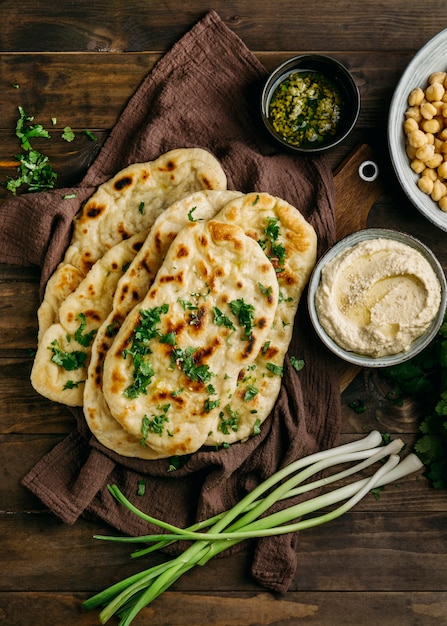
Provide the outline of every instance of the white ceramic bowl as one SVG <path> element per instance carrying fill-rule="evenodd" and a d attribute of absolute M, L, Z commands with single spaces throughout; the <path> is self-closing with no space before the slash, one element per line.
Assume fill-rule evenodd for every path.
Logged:
<path fill-rule="evenodd" d="M 442 230 L 447 231 L 447 214 L 440 209 L 430 196 L 422 192 L 417 186 L 418 174 L 414 173 L 410 167 L 410 162 L 405 151 L 405 135 L 403 129 L 404 115 L 408 105 L 408 96 L 415 87 L 427 88 L 429 76 L 435 71 L 447 71 L 447 28 L 432 38 L 414 57 L 403 74 L 396 88 L 391 102 L 388 119 L 388 142 L 391 160 L 398 180 L 403 190 L 414 205 L 426 218 Z"/>
<path fill-rule="evenodd" d="M 342 239 L 323 255 L 317 263 L 310 278 L 308 293 L 308 305 L 311 321 L 320 339 L 334 354 L 346 361 L 364 367 L 385 367 L 392 366 L 410 359 L 423 350 L 435 337 L 443 321 L 446 309 L 447 299 L 447 285 L 444 272 L 438 260 L 427 246 L 415 238 L 405 233 L 388 229 L 368 228 L 357 232 Z M 376 358 L 351 352 L 340 347 L 326 332 L 320 323 L 315 304 L 315 295 L 321 279 L 321 274 L 324 266 L 344 250 L 362 241 L 378 238 L 388 238 L 409 245 L 422 254 L 430 263 L 441 285 L 441 304 L 436 316 L 425 333 L 415 340 L 408 351 Z"/>

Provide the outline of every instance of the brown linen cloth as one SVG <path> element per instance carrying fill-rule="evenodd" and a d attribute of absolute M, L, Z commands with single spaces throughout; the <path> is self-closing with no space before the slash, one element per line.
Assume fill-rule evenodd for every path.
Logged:
<path fill-rule="evenodd" d="M 0 207 L 0 261 L 17 264 L 38 264 L 42 269 L 42 289 L 62 256 L 70 238 L 71 221 L 81 204 L 100 184 L 130 163 L 153 160 L 162 153 L 177 147 L 201 147 L 209 150 L 220 160 L 227 174 L 229 187 L 245 192 L 262 191 L 284 198 L 299 209 L 315 227 L 319 238 L 319 254 L 335 241 L 332 176 L 324 157 L 308 158 L 280 152 L 264 131 L 258 110 L 260 90 L 267 72 L 238 37 L 226 27 L 215 12 L 211 12 L 193 27 L 160 61 L 132 97 L 97 158 L 80 184 L 75 188 L 25 195 L 6 202 Z M 294 335 L 289 354 L 305 360 L 305 368 L 298 374 L 286 359 L 282 389 L 274 410 L 262 427 L 260 435 L 222 450 L 202 450 L 190 456 L 182 468 L 168 472 L 169 461 L 143 461 L 121 457 L 103 447 L 89 432 L 80 409 L 75 411 L 78 428 L 42 459 L 23 479 L 23 484 L 31 490 L 62 520 L 72 525 L 80 515 L 103 520 L 120 531 L 130 534 L 148 534 L 147 525 L 114 501 L 107 489 L 107 484 L 117 484 L 130 500 L 151 515 L 183 527 L 230 507 L 256 485 L 282 466 L 300 457 L 335 444 L 338 436 L 340 417 L 339 384 L 329 356 L 313 334 L 303 297 L 297 317 Z M 284 593 L 291 585 L 296 567 L 296 534 L 255 541 L 251 571 L 256 580 L 267 588 Z M 146 482 L 145 495 L 136 496 L 139 480 Z M 62 195 L 76 192 L 76 199 L 63 200 Z"/>

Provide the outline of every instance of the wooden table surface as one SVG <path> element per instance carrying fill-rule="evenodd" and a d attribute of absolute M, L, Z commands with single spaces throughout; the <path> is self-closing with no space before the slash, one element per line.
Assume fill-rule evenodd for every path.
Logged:
<path fill-rule="evenodd" d="M 407 201 L 392 173 L 387 151 L 386 124 L 391 95 L 403 70 L 420 47 L 447 25 L 447 6 L 443 0 L 394 0 L 389 2 L 332 0 L 317 4 L 299 0 L 218 0 L 120 1 L 18 0 L 2 4 L 0 37 L 0 162 L 8 161 L 18 152 L 15 130 L 18 104 L 41 120 L 57 117 L 57 128 L 90 129 L 100 140 L 96 143 L 84 137 L 71 144 L 55 140 L 47 152 L 59 175 L 58 186 L 78 182 L 134 91 L 162 54 L 210 9 L 214 9 L 269 69 L 298 52 L 327 52 L 350 67 L 361 91 L 362 108 L 355 132 L 329 156 L 334 171 L 358 144 L 366 143 L 373 147 L 380 167 L 383 190 L 368 216 L 368 225 L 396 227 L 417 235 L 435 250 L 443 266 L 447 267 L 444 233 L 427 223 Z M 369 495 L 351 513 L 324 526 L 303 532 L 298 543 L 298 565 L 293 585 L 285 597 L 277 597 L 256 585 L 248 573 L 249 551 L 216 560 L 187 574 L 139 617 L 134 623 L 173 626 L 281 626 L 302 624 L 324 626 L 386 626 L 447 624 L 447 493 L 433 490 L 421 473 L 385 489 L 378 500 Z M 75 426 L 69 411 L 36 395 L 28 381 L 32 361 L 29 350 L 36 345 L 39 269 L 4 266 L 0 267 L 0 447 L 0 565 L 0 623 L 11 625 L 82 626 L 98 624 L 98 614 L 84 612 L 80 603 L 90 595 L 138 569 L 138 563 L 130 562 L 128 548 L 95 542 L 91 536 L 106 529 L 99 524 L 80 519 L 72 528 L 63 524 L 21 485 L 20 478 Z M 383 382 L 379 373 L 362 370 L 342 395 L 342 442 L 376 429 L 402 437 L 411 446 L 417 432 L 419 415 L 384 402 Z M 347 405 L 360 397 L 367 405 L 366 413 L 357 414 Z M 0 171 L 1 183 L 15 171 L 3 165 Z M 0 202 L 9 193 L 1 187 Z"/>

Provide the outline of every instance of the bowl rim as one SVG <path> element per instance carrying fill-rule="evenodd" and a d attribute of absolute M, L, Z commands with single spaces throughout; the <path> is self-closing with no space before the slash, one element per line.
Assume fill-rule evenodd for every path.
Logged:
<path fill-rule="evenodd" d="M 314 154 L 324 152 L 336 146 L 348 136 L 354 127 L 359 117 L 361 105 L 360 90 L 352 74 L 342 62 L 328 55 L 311 53 L 303 53 L 289 58 L 276 67 L 268 76 L 265 80 L 261 94 L 260 104 L 262 120 L 266 128 L 272 137 L 279 143 L 292 151 L 304 154 Z M 355 99 L 355 105 L 345 127 L 341 133 L 334 136 L 331 141 L 317 147 L 303 148 L 291 144 L 278 135 L 270 123 L 268 117 L 268 106 L 273 92 L 281 81 L 289 74 L 293 73 L 297 64 L 304 62 L 321 62 L 336 67 L 345 80 L 344 85 L 348 85 L 352 91 L 350 99 L 351 106 Z M 312 71 L 313 68 L 307 68 L 303 67 L 301 71 Z"/>
<path fill-rule="evenodd" d="M 439 32 L 422 46 L 407 65 L 394 90 L 389 107 L 387 123 L 387 137 L 388 149 L 393 170 L 399 184 L 407 198 L 420 213 L 434 225 L 443 231 L 447 231 L 447 216 L 428 195 L 422 192 L 417 185 L 419 174 L 414 173 L 410 167 L 410 163 L 405 151 L 405 138 L 403 128 L 404 115 L 407 105 L 407 98 L 412 88 L 426 86 L 429 76 L 436 68 L 441 71 L 445 66 L 445 57 L 447 53 L 447 28 Z"/>
<path fill-rule="evenodd" d="M 427 347 L 437 334 L 446 314 L 447 302 L 447 283 L 444 271 L 438 259 L 429 247 L 414 236 L 402 231 L 384 228 L 366 228 L 349 235 L 340 240 L 323 254 L 317 262 L 310 276 L 307 296 L 308 310 L 312 324 L 318 336 L 325 346 L 337 356 L 345 361 L 359 366 L 373 368 L 389 367 L 407 361 Z M 441 287 L 441 302 L 437 313 L 426 332 L 415 340 L 407 351 L 381 357 L 373 357 L 349 351 L 339 346 L 326 332 L 319 321 L 315 303 L 316 291 L 321 279 L 321 274 L 325 265 L 342 251 L 362 241 L 378 238 L 387 238 L 404 243 L 420 252 L 429 261 L 437 276 Z"/>

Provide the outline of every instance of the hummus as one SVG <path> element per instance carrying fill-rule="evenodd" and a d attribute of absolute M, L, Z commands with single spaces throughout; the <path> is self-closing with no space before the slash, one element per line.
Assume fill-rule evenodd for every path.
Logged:
<path fill-rule="evenodd" d="M 374 357 L 379 357 L 407 351 L 413 342 L 424 333 L 438 312 L 441 302 L 441 285 L 430 264 L 421 253 L 406 244 L 384 237 L 360 242 L 341 252 L 324 267 L 316 293 L 315 304 L 320 323 L 329 336 L 341 347 L 346 350 Z"/>

